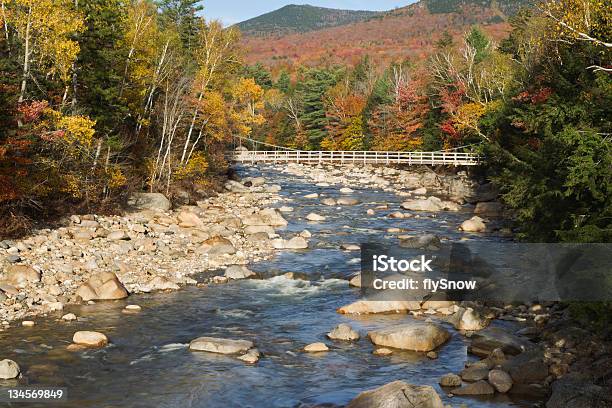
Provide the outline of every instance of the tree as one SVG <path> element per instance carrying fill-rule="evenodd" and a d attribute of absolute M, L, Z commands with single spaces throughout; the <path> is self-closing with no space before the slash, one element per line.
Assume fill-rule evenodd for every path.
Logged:
<path fill-rule="evenodd" d="M 253 126 L 264 124 L 264 117 L 260 114 L 264 106 L 263 99 L 264 91 L 260 86 L 256 84 L 254 79 L 250 78 L 241 78 L 232 88 L 233 105 L 232 114 L 234 125 L 240 135 L 247 136 L 251 133 Z"/>
<path fill-rule="evenodd" d="M 178 33 L 181 40 L 182 45 L 189 54 L 195 51 L 193 47 L 196 42 L 197 33 L 201 25 L 199 20 L 202 18 L 197 15 L 205 8 L 200 4 L 201 0 L 157 0 L 158 7 L 161 12 L 162 20 L 163 24 L 169 26 Z"/>
<path fill-rule="evenodd" d="M 325 108 L 323 100 L 323 95 L 333 86 L 337 83 L 340 73 L 338 69 L 309 68 L 300 73 L 300 77 L 296 91 L 303 102 L 303 113 L 301 119 L 309 144 L 313 148 L 318 148 L 326 133 L 327 119 L 325 113 Z"/>
<path fill-rule="evenodd" d="M 419 131 L 423 126 L 429 107 L 426 96 L 422 94 L 423 85 L 420 80 L 410 79 L 402 66 L 393 66 L 393 77 L 390 89 L 393 101 L 389 104 L 381 105 L 374 111 L 370 120 L 370 129 L 373 135 L 372 146 L 374 150 L 385 151 L 393 151 L 414 150 L 423 144 Z"/>
<path fill-rule="evenodd" d="M 29 80 L 36 74 L 58 76 L 64 83 L 68 81 L 71 68 L 79 52 L 79 44 L 70 37 L 76 33 L 82 32 L 85 28 L 82 15 L 73 9 L 71 0 L 12 0 L 7 15 L 7 21 L 14 29 L 21 46 L 20 52 L 22 63 L 22 79 L 18 102 L 22 103 L 25 99 Z"/>
<path fill-rule="evenodd" d="M 587 68 L 599 71 L 612 72 L 612 67 L 609 66 L 612 49 L 612 10 L 610 6 L 607 2 L 598 0 L 566 0 L 554 1 L 548 0 L 542 4 L 541 8 L 546 16 L 553 20 L 561 37 L 565 40 L 591 43 L 602 50 L 603 62 L 608 65 L 603 66 L 598 64 L 591 65 Z"/>

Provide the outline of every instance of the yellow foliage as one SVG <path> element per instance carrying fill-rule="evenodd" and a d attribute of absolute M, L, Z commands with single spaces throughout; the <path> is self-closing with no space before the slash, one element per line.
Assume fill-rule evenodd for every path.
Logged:
<path fill-rule="evenodd" d="M 76 33 L 80 33 L 85 30 L 84 17 L 75 9 L 71 0 L 13 0 L 7 4 L 7 21 L 15 30 L 19 38 L 23 41 L 29 41 L 31 61 L 35 61 L 42 67 L 48 68 L 51 75 L 57 74 L 65 81 L 69 80 L 71 67 L 80 50 L 79 44 L 71 38 Z"/>
<path fill-rule="evenodd" d="M 189 161 L 185 165 L 180 167 L 175 173 L 175 176 L 177 180 L 191 179 L 195 182 L 203 182 L 208 168 L 208 163 L 205 156 L 202 152 L 195 152 Z"/>
<path fill-rule="evenodd" d="M 82 189 L 81 182 L 77 176 L 70 174 L 61 175 L 61 182 L 60 191 L 68 194 L 73 198 L 82 198 Z"/>
<path fill-rule="evenodd" d="M 107 184 L 110 189 L 117 189 L 123 187 L 127 184 L 127 179 L 118 166 L 111 166 L 107 171 L 107 175 L 108 179 Z"/>
<path fill-rule="evenodd" d="M 478 128 L 478 122 L 483 115 L 487 112 L 487 106 L 483 104 L 479 103 L 466 103 L 459 108 L 457 114 L 453 117 L 455 124 L 455 128 L 459 131 L 474 130 Z"/>
<path fill-rule="evenodd" d="M 85 116 L 62 116 L 57 123 L 57 129 L 64 130 L 65 134 L 64 136 L 67 141 L 72 144 L 77 143 L 82 146 L 87 147 L 91 147 L 92 142 L 95 131 L 94 127 L 96 122 Z"/>

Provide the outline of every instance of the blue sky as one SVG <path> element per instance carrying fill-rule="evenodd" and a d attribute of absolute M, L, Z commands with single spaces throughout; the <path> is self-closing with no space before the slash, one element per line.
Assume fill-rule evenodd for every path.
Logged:
<path fill-rule="evenodd" d="M 204 6 L 204 14 L 207 19 L 218 19 L 222 21 L 226 24 L 233 24 L 277 9 L 289 4 L 310 4 L 316 6 L 341 9 L 368 10 L 388 10 L 415 2 L 417 0 L 313 0 L 304 2 L 299 0 L 290 1 L 276 0 L 205 0 L 201 2 Z"/>

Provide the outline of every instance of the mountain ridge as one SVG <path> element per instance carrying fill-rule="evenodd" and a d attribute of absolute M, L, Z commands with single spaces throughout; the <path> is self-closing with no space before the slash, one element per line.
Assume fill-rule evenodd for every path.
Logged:
<path fill-rule="evenodd" d="M 310 5 L 303 5 L 291 4 L 281 8 L 244 21 L 235 25 L 247 36 L 260 36 L 279 35 L 295 33 L 303 33 L 328 28 L 345 25 L 366 20 L 385 12 L 370 11 L 366 10 L 349 10 L 318 7 Z"/>
<path fill-rule="evenodd" d="M 510 28 L 508 21 L 518 10 L 520 6 L 532 5 L 537 0 L 422 0 L 403 7 L 380 13 L 355 22 L 302 32 L 292 32 L 282 33 L 273 30 L 266 32 L 265 36 L 253 36 L 246 32 L 243 38 L 247 62 L 252 63 L 260 62 L 269 66 L 318 65 L 316 64 L 354 63 L 366 54 L 384 62 L 396 61 L 406 58 L 425 58 L 434 49 L 437 42 L 446 30 L 456 41 L 460 41 L 463 34 L 473 26 L 481 26 L 493 41 L 504 39 Z"/>

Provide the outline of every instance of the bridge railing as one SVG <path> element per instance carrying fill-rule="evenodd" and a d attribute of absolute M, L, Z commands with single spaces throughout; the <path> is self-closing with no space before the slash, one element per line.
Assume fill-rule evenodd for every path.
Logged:
<path fill-rule="evenodd" d="M 382 164 L 435 165 L 473 166 L 481 163 L 481 157 L 475 153 L 459 152 L 400 152 L 378 151 L 301 151 L 297 150 L 287 151 L 258 151 L 238 150 L 231 154 L 231 160 L 239 162 L 248 162 L 255 163 L 260 162 L 277 163 L 281 162 L 308 163 L 329 163 Z"/>

